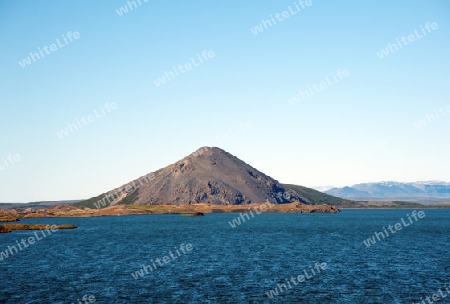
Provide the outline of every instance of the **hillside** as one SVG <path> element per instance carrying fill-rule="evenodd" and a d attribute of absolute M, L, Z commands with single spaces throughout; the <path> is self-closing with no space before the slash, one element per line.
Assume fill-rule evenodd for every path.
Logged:
<path fill-rule="evenodd" d="M 77 202 L 80 202 L 82 200 L 64 200 L 62 201 L 42 201 L 38 202 L 18 203 L 0 203 L 0 208 L 5 209 L 25 209 L 30 208 L 34 209 L 49 208 L 59 205 L 68 205 L 73 204 Z"/>
<path fill-rule="evenodd" d="M 313 189 L 302 186 L 289 184 L 284 184 L 284 186 L 295 191 L 299 195 L 306 201 L 312 204 L 328 204 L 338 206 L 351 206 L 354 202 L 350 200 L 340 198 L 329 195 Z"/>
<path fill-rule="evenodd" d="M 129 183 L 93 198 L 74 204 L 79 207 L 102 208 L 117 205 L 157 205 L 161 204 L 172 205 L 204 203 L 214 205 L 243 205 L 268 201 L 283 204 L 293 202 L 300 202 L 306 204 L 331 204 L 335 202 L 341 203 L 345 201 L 321 193 L 312 189 L 302 187 L 295 190 L 282 184 L 222 149 L 214 147 L 204 147 L 179 161 L 155 172 L 139 178 Z"/>

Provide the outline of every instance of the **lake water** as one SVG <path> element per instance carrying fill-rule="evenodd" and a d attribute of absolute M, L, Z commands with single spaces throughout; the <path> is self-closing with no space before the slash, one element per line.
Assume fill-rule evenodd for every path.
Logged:
<path fill-rule="evenodd" d="M 83 296 L 95 298 L 96 303 L 410 303 L 420 302 L 422 297 L 433 296 L 440 288 L 447 297 L 441 303 L 450 303 L 445 287 L 450 281 L 450 210 L 424 210 L 426 217 L 408 220 L 412 210 L 345 210 L 338 214 L 260 214 L 233 228 L 229 224 L 238 214 L 213 214 L 202 217 L 184 217 L 177 215 L 155 215 L 85 218 L 27 219 L 23 223 L 78 224 L 78 229 L 57 231 L 0 261 L 0 303 L 79 303 Z M 35 234 L 31 231 L 18 231 L 0 235 L 0 252 Z M 385 228 L 400 222 L 402 229 L 383 238 L 368 247 L 363 242 Z M 279 295 L 269 295 L 276 288 Z M 144 276 L 136 275 L 141 269 Z M 143 269 L 146 265 L 147 275 Z"/>

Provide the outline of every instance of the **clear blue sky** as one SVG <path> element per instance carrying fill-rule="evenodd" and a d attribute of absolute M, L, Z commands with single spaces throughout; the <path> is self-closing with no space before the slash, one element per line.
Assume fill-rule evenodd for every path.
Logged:
<path fill-rule="evenodd" d="M 204 145 L 221 147 L 281 182 L 312 186 L 341 186 L 381 180 L 413 181 L 422 180 L 450 180 L 449 143 L 450 112 L 419 128 L 414 124 L 443 107 L 450 106 L 450 1 L 316 1 L 297 12 L 293 1 L 143 1 L 121 16 L 115 11 L 128 4 L 123 0 L 97 1 L 37 1 L 5 0 L 0 2 L 0 38 L 3 45 L 0 58 L 0 114 L 0 202 L 17 202 L 89 198 L 179 160 Z M 348 70 L 349 76 L 292 105 L 288 101 L 299 93 L 336 75 L 338 70 Z M 96 118 L 61 139 L 56 133 L 106 106 L 115 102 L 118 108 Z M 191 62 L 192 57 L 198 65 L 158 87 L 154 82 L 176 66 Z M 415 31 L 422 37 L 380 58 L 376 53 Z M 251 29 L 283 10 L 290 16 L 255 35 Z M 21 67 L 25 58 L 52 44 L 57 44 L 45 56 Z M 252 124 L 224 140 L 223 135 L 236 125 Z M 214 52 L 214 57 L 200 65 L 197 58 L 205 50 Z M 68 32 L 78 32 L 79 38 L 65 44 L 62 35 L 68 38 Z M 428 32 L 425 28 L 426 22 L 438 24 L 438 28 Z M 291 16 L 288 6 L 297 14 Z M 422 35 L 421 26 L 428 34 Z"/>

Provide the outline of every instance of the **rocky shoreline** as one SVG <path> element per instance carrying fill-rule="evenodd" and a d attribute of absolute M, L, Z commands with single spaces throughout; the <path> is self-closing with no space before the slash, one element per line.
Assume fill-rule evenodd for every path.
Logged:
<path fill-rule="evenodd" d="M 194 204 L 190 205 L 116 205 L 101 209 L 93 209 L 86 207 L 79 208 L 68 205 L 61 205 L 46 209 L 40 209 L 34 210 L 30 209 L 6 210 L 0 209 L 0 233 L 8 233 L 14 230 L 42 230 L 50 225 L 44 224 L 1 224 L 8 222 L 14 222 L 29 218 L 52 218 L 75 217 L 88 217 L 109 216 L 132 215 L 159 214 L 179 214 L 185 216 L 204 216 L 205 214 L 220 213 L 245 213 L 251 208 L 257 208 L 265 203 L 260 204 L 228 205 Z M 336 213 L 340 211 L 337 207 L 329 205 L 308 205 L 297 202 L 295 203 L 272 205 L 270 209 L 263 211 L 263 213 Z M 59 229 L 73 229 L 78 227 L 75 225 L 65 225 L 55 226 Z"/>
<path fill-rule="evenodd" d="M 0 209 L 0 222 L 15 222 L 19 221 L 19 216 L 17 211 L 13 210 L 4 210 Z"/>
<path fill-rule="evenodd" d="M 50 225 L 48 224 L 4 224 L 0 225 L 0 233 L 7 233 L 11 232 L 15 230 L 40 230 L 49 229 Z M 68 224 L 63 224 L 61 225 L 53 225 L 52 228 L 55 229 L 74 229 L 78 227 L 76 225 Z"/>
<path fill-rule="evenodd" d="M 0 222 L 10 222 L 28 218 L 49 218 L 72 217 L 118 216 L 123 215 L 156 214 L 199 214 L 222 213 L 236 213 L 245 212 L 250 208 L 258 207 L 262 204 L 228 205 L 193 204 L 189 205 L 117 205 L 108 207 L 101 209 L 93 209 L 86 207 L 76 207 L 68 205 L 61 205 L 46 209 L 41 209 L 33 210 L 29 209 L 23 210 L 4 210 L 0 209 Z M 340 211 L 336 206 L 326 205 L 309 205 L 297 202 L 294 203 L 274 205 L 270 210 L 264 211 L 267 213 L 336 213 Z"/>

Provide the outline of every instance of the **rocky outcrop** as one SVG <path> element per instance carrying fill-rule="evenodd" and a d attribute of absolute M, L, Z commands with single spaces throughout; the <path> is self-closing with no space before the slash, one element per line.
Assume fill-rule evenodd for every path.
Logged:
<path fill-rule="evenodd" d="M 78 227 L 75 225 L 70 224 L 54 225 L 57 227 L 51 227 L 51 225 L 47 224 L 2 224 L 4 225 L 0 225 L 0 233 L 5 233 L 10 232 L 14 230 L 35 230 L 56 229 L 74 229 Z"/>
<path fill-rule="evenodd" d="M 183 213 L 180 215 L 185 216 L 195 217 L 200 216 L 204 216 L 204 213 L 200 212 L 196 212 L 194 213 Z"/>
<path fill-rule="evenodd" d="M 303 211 L 304 209 L 306 212 L 313 213 L 336 213 L 341 211 L 335 206 L 327 205 L 307 205 L 297 204 L 296 207 Z"/>
<path fill-rule="evenodd" d="M 0 222 L 14 222 L 19 221 L 19 215 L 17 211 L 15 210 L 6 210 L 0 209 Z"/>
<path fill-rule="evenodd" d="M 0 225 L 0 233 L 7 233 L 12 232 L 12 229 L 7 227 L 3 225 Z"/>
<path fill-rule="evenodd" d="M 335 206 L 328 205 L 324 204 L 318 205 L 309 205 L 298 202 L 293 202 L 295 203 L 287 204 L 279 204 L 272 207 L 271 208 L 269 212 L 292 213 L 337 213 L 341 211 Z"/>

